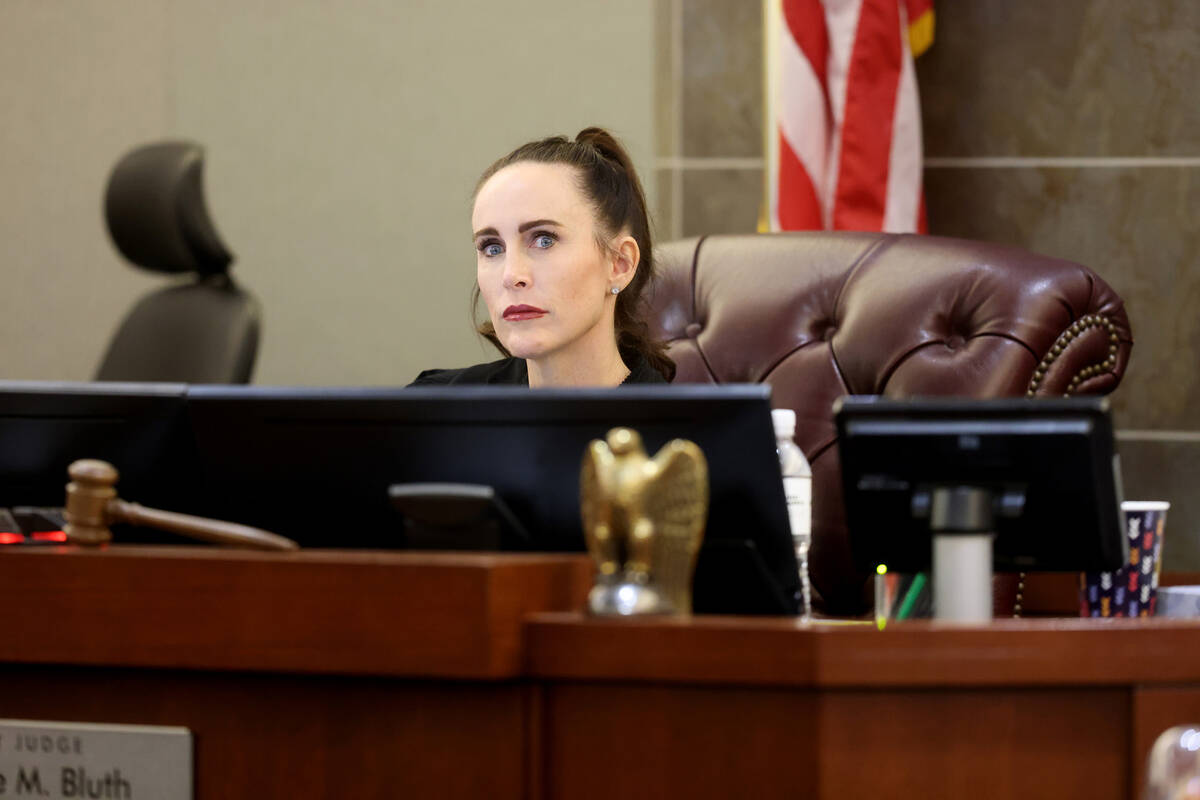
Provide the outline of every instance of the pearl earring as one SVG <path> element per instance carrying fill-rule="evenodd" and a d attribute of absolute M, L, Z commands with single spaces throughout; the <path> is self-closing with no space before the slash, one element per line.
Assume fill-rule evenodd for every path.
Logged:
<path fill-rule="evenodd" d="M 611 289 L 611 294 L 616 295 L 618 294 L 620 290 L 619 287 L 613 286 Z"/>

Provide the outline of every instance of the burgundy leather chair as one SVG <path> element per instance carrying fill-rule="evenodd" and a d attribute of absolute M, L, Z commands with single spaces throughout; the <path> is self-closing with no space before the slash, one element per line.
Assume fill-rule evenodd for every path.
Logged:
<path fill-rule="evenodd" d="M 814 481 L 811 576 L 828 613 L 853 614 L 865 611 L 865 576 L 854 570 L 847 541 L 832 404 L 842 394 L 870 394 L 894 397 L 941 395 L 973 396 L 1103 394 L 1114 390 L 1124 373 L 1133 341 L 1121 298 L 1091 270 L 1079 264 L 990 243 L 924 236 L 841 232 L 709 236 L 667 243 L 657 251 L 659 277 L 650 301 L 652 329 L 666 341 L 678 369 L 675 382 L 766 382 L 772 386 L 773 405 L 797 410 L 797 441 L 812 465 Z"/>

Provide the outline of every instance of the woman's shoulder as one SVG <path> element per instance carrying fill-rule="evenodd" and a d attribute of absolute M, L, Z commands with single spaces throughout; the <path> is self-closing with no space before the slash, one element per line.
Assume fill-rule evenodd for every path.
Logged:
<path fill-rule="evenodd" d="M 622 385 L 641 384 L 667 384 L 667 380 L 658 370 L 654 368 L 642 354 L 635 354 L 626 361 L 631 373 L 626 378 Z"/>
<path fill-rule="evenodd" d="M 528 385 L 528 377 L 525 360 L 516 358 L 505 358 L 497 361 L 455 369 L 430 369 L 422 371 L 409 386 L 469 385 L 474 384 Z"/>

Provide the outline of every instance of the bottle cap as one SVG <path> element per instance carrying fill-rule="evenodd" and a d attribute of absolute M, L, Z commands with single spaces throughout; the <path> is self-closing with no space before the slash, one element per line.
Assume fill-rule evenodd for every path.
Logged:
<path fill-rule="evenodd" d="M 771 413 L 774 432 L 776 438 L 786 437 L 793 438 L 795 433 L 796 425 L 796 414 L 794 410 L 790 409 L 773 409 Z"/>

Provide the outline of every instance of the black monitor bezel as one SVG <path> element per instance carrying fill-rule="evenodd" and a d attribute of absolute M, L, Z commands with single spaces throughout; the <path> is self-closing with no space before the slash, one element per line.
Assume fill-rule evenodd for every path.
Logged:
<path fill-rule="evenodd" d="M 68 464 L 79 458 L 99 458 L 111 462 L 119 471 L 118 489 L 147 503 L 176 507 L 182 503 L 194 478 L 194 451 L 185 408 L 187 387 L 186 383 L 84 382 L 0 380 L 0 507 L 25 506 L 63 506 Z"/>
<path fill-rule="evenodd" d="M 994 563 L 997 571 L 1078 571 L 1114 569 L 1124 564 L 1129 552 L 1121 521 L 1122 490 L 1108 401 L 1100 397 L 1058 398 L 915 398 L 899 400 L 874 396 L 845 396 L 835 403 L 834 413 L 838 436 L 846 514 L 851 549 L 856 567 L 866 574 L 883 564 L 891 571 L 918 572 L 929 567 L 931 540 L 928 520 L 912 516 L 912 492 L 945 485 L 980 486 L 992 489 L 1027 486 L 1030 477 L 1061 466 L 1061 474 L 1076 482 L 1062 501 L 1072 508 L 1055 509 L 1055 515 L 1076 514 L 1078 524 L 1043 530 L 1046 521 L 997 518 Z M 960 460 L 947 450 L 951 436 L 982 436 L 981 448 L 990 436 L 1041 436 L 1042 448 L 1034 455 L 1004 455 L 1001 448 L 989 453 L 990 463 L 972 465 L 972 442 L 959 444 Z M 1043 478 L 1037 481 L 1038 507 L 1045 509 L 1050 487 Z M 1024 466 L 1013 466 L 1009 481 L 999 479 L 1000 473 L 1010 469 L 1004 459 L 1025 460 Z M 1082 436 L 1071 454 L 1060 436 Z M 933 469 L 923 462 L 935 451 L 945 459 Z M 1077 428 L 1050 425 L 1030 426 L 1031 421 L 1077 423 Z M 912 429 L 904 433 L 886 427 L 896 422 Z M 906 493 L 911 501 L 902 511 L 899 498 Z M 1039 443 L 1028 439 L 1029 448 Z"/>
<path fill-rule="evenodd" d="M 578 472 L 587 438 L 602 438 L 608 429 L 622 424 L 641 430 L 650 456 L 669 438 L 692 438 L 706 450 L 711 481 L 710 523 L 697 567 L 695 601 L 697 612 L 794 614 L 797 610 L 799 583 L 770 418 L 770 387 L 762 384 L 691 385 L 631 386 L 608 389 L 530 389 L 502 386 L 426 387 L 316 387 L 194 386 L 188 389 L 188 406 L 201 457 L 201 472 L 208 483 L 218 482 L 230 463 L 252 463 L 257 453 L 249 434 L 263 428 L 269 418 L 300 431 L 317 419 L 344 420 L 351 416 L 360 426 L 377 426 L 385 436 L 388 426 L 414 423 L 446 433 L 446 441 L 468 452 L 474 444 L 455 439 L 453 428 L 485 423 L 495 426 L 534 426 L 548 442 L 560 431 L 567 431 L 577 450 L 555 461 L 564 478 L 559 487 L 571 486 L 575 520 L 563 521 L 578 528 Z M 276 531 L 297 538 L 302 546 L 396 546 L 401 542 L 394 533 L 357 539 L 352 535 L 313 537 L 307 532 Z M 582 532 L 564 540 L 534 542 L 538 550 L 583 551 Z M 420 480 L 485 483 L 478 470 L 467 476 L 441 470 Z M 403 475 L 381 476 L 378 500 L 396 520 L 385 490 Z M 531 504 L 497 489 L 509 507 L 520 516 Z M 353 518 L 353 508 L 341 513 L 319 512 L 332 521 Z M 268 527 L 269 517 L 236 520 Z M 385 519 L 380 509 L 373 518 Z"/>

